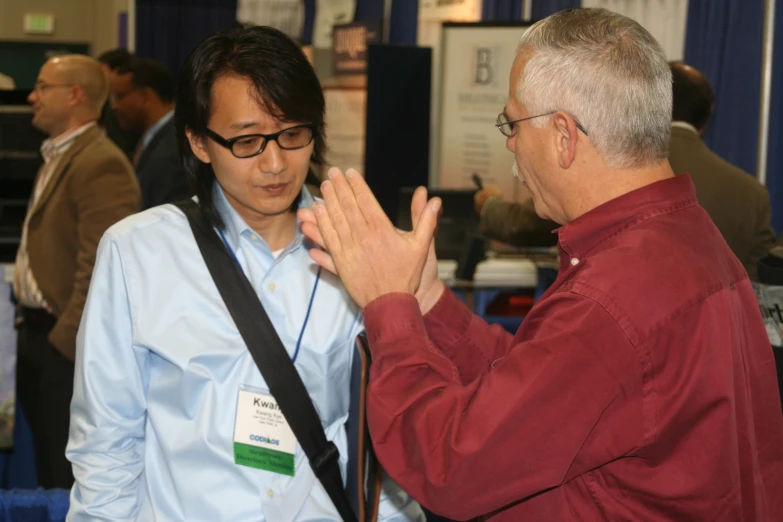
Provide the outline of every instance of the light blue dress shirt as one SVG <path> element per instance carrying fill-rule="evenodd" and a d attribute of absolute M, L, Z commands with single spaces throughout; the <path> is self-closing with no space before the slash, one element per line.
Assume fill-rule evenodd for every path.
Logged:
<path fill-rule="evenodd" d="M 183 213 L 172 205 L 163 205 L 125 219 L 109 229 L 101 241 L 77 342 L 76 369 L 67 456 L 72 463 L 75 479 L 67 521 L 274 521 L 338 521 L 340 517 L 297 444 L 294 478 L 234 464 L 233 439 L 238 394 L 241 384 L 268 390 L 222 300 L 202 258 Z M 347 439 L 344 426 L 349 410 L 349 384 L 355 337 L 364 330 L 360 313 L 337 278 L 323 270 L 295 365 L 321 418 L 327 437 L 339 447 L 343 477 L 346 471 Z M 247 226 L 216 185 L 215 202 L 225 224 L 224 236 L 252 284 L 288 352 L 293 355 L 316 278 L 317 266 L 308 256 L 308 244 L 300 230 L 276 260 L 264 240 Z M 378 520 L 396 522 L 425 520 L 420 506 L 386 476 Z M 313 198 L 303 189 L 302 206 L 311 206 Z"/>

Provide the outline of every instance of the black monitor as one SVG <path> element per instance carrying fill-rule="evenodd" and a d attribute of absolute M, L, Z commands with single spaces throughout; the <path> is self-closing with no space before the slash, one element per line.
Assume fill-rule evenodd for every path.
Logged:
<path fill-rule="evenodd" d="M 441 198 L 443 211 L 439 221 L 435 242 L 436 254 L 438 259 L 443 260 L 449 259 L 459 261 L 457 277 L 461 279 L 471 279 L 476 265 L 483 258 L 484 250 L 484 242 L 479 233 L 479 221 L 474 209 L 473 198 L 476 190 L 429 189 L 428 198 L 437 197 Z M 402 230 L 412 230 L 412 223 L 410 209 L 414 187 L 403 187 L 399 192 L 397 217 L 395 225 Z"/>

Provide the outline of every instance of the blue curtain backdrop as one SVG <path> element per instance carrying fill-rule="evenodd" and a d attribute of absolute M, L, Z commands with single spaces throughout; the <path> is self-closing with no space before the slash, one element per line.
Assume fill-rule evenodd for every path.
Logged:
<path fill-rule="evenodd" d="M 392 4 L 390 25 L 389 32 L 389 43 L 401 45 L 416 45 L 418 20 L 418 0 L 395 0 Z"/>
<path fill-rule="evenodd" d="M 750 173 L 755 175 L 758 132 L 764 0 L 689 0 L 686 31 L 685 62 L 695 67 L 705 74 L 714 88 L 716 99 L 715 109 L 704 136 L 706 144 L 720 156 Z"/>
<path fill-rule="evenodd" d="M 357 21 L 362 21 L 379 20 L 383 18 L 384 12 L 384 0 L 356 0 L 356 6 L 354 20 Z"/>
<path fill-rule="evenodd" d="M 532 7 L 532 20 L 536 21 L 551 15 L 561 10 L 569 8 L 581 8 L 581 0 L 533 0 Z"/>
<path fill-rule="evenodd" d="M 311 44 L 312 40 L 315 17 L 315 4 L 316 0 L 304 0 L 305 17 L 303 25 L 303 34 L 301 35 L 301 39 L 304 44 Z"/>
<path fill-rule="evenodd" d="M 490 21 L 520 20 L 522 17 L 522 0 L 484 0 L 482 6 L 482 21 Z M 532 0 L 532 20 L 539 20 L 565 8 L 576 8 L 581 7 L 581 0 Z"/>
<path fill-rule="evenodd" d="M 522 16 L 522 0 L 483 0 L 482 7 L 482 21 L 494 21 L 521 20 Z"/>
<path fill-rule="evenodd" d="M 773 60 L 773 73 L 772 96 L 770 110 L 770 123 L 768 153 L 767 186 L 769 190 L 772 209 L 772 225 L 779 235 L 783 230 L 783 159 L 780 145 L 783 141 L 783 8 L 779 4 L 776 10 L 774 49 L 773 56 L 778 57 L 777 60 Z"/>
<path fill-rule="evenodd" d="M 180 67 L 191 50 L 202 39 L 216 30 L 230 27 L 236 23 L 237 0 L 136 0 L 136 52 L 140 57 L 156 59 L 166 65 L 176 75 Z"/>

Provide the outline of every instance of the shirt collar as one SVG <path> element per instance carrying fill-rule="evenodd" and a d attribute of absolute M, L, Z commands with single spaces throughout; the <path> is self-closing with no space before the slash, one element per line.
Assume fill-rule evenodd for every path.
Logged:
<path fill-rule="evenodd" d="M 142 150 L 146 148 L 149 144 L 149 143 L 158 131 L 171 120 L 174 114 L 174 110 L 172 109 L 161 118 L 153 125 L 145 131 L 142 135 Z"/>
<path fill-rule="evenodd" d="M 225 227 L 223 231 L 225 238 L 232 250 L 237 251 L 240 243 L 240 237 L 243 235 L 250 237 L 256 234 L 230 204 L 219 184 L 215 182 L 213 188 L 213 199 L 218 213 L 222 219 Z M 302 233 L 299 219 L 297 217 L 295 236 L 293 241 L 286 247 L 284 251 L 292 250 L 300 245 L 304 241 L 304 236 Z M 311 209 L 314 201 L 313 197 L 303 184 L 301 192 L 301 199 L 298 209 L 304 208 Z M 280 259 L 284 256 L 281 254 Z M 265 241 L 261 238 L 265 245 Z"/>
<path fill-rule="evenodd" d="M 670 123 L 672 127 L 684 129 L 688 130 L 692 132 L 698 136 L 698 131 L 694 126 L 687 122 L 683 121 L 674 121 Z"/>
<path fill-rule="evenodd" d="M 96 125 L 96 121 L 91 121 L 76 128 L 68 131 L 56 137 L 47 139 L 41 144 L 40 151 L 45 162 L 48 163 L 61 154 L 68 150 L 75 139 L 92 127 Z"/>
<path fill-rule="evenodd" d="M 567 224 L 559 229 L 559 246 L 569 258 L 578 260 L 587 254 L 606 239 L 650 218 L 697 204 L 695 190 L 689 173 L 656 182 L 608 201 Z"/>

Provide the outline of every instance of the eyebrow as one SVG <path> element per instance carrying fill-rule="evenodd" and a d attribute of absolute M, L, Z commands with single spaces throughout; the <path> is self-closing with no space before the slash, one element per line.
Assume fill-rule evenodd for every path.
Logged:
<path fill-rule="evenodd" d="M 259 123 L 257 122 L 237 122 L 230 125 L 228 129 L 235 130 L 244 130 L 259 125 Z"/>

